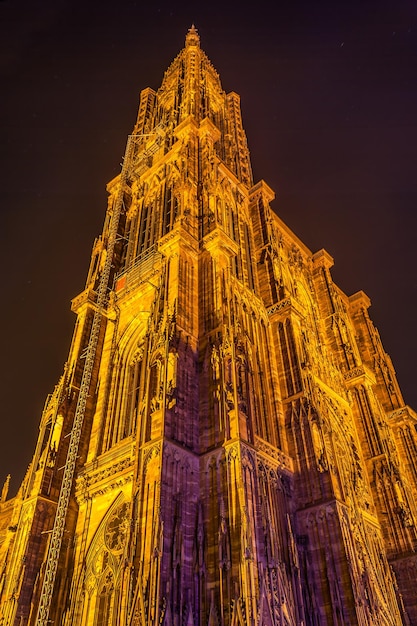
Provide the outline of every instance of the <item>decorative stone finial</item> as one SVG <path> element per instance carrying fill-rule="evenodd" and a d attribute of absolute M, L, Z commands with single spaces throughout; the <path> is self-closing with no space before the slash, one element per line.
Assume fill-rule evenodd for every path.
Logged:
<path fill-rule="evenodd" d="M 187 47 L 190 46 L 199 46 L 200 42 L 200 39 L 196 28 L 194 24 L 193 23 L 191 27 L 188 31 L 185 42 Z"/>
<path fill-rule="evenodd" d="M 6 501 L 9 489 L 11 477 L 10 473 L 7 477 L 3 486 L 0 498 L 0 502 L 4 502 Z"/>

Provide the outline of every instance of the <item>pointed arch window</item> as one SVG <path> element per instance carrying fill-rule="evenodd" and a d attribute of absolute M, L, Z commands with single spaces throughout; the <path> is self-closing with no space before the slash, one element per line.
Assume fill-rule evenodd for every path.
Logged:
<path fill-rule="evenodd" d="M 143 350 L 142 342 L 137 348 L 132 358 L 131 353 L 123 353 L 119 356 L 112 373 L 112 380 L 105 410 L 108 418 L 104 419 L 100 445 L 101 453 L 105 452 L 125 438 L 130 437 L 136 432 L 139 408 L 142 397 L 141 390 Z"/>
<path fill-rule="evenodd" d="M 236 243 L 240 243 L 239 226 L 239 220 L 236 212 L 233 207 L 229 207 L 230 215 L 230 233 L 231 237 Z"/>
<path fill-rule="evenodd" d="M 131 435 L 136 429 L 137 414 L 139 405 L 142 363 L 143 354 L 139 350 L 129 368 L 129 376 L 127 390 L 127 404 L 124 425 L 124 429 L 123 436 L 126 437 Z"/>
<path fill-rule="evenodd" d="M 163 215 L 162 226 L 162 231 L 161 235 L 163 236 L 171 230 L 178 215 L 178 198 L 174 193 L 172 187 L 168 187 L 166 191 L 165 198 Z"/>
<path fill-rule="evenodd" d="M 105 576 L 104 581 L 102 585 L 97 598 L 96 613 L 96 617 L 94 622 L 94 626 L 110 626 L 113 622 L 114 606 L 115 592 L 112 572 L 108 571 Z"/>
<path fill-rule="evenodd" d="M 255 287 L 254 284 L 254 278 L 252 262 L 253 257 L 252 253 L 250 235 L 249 229 L 247 224 L 245 222 L 244 227 L 244 236 L 246 256 L 247 277 L 249 288 L 253 291 Z"/>
<path fill-rule="evenodd" d="M 291 396 L 301 391 L 302 390 L 301 375 L 298 359 L 297 350 L 292 326 L 291 322 L 288 318 L 285 322 L 279 322 L 278 327 L 278 334 L 280 342 L 281 354 L 287 391 L 287 396 Z"/>
<path fill-rule="evenodd" d="M 138 252 L 139 256 L 146 248 L 148 244 L 149 238 L 149 229 L 150 213 L 150 209 L 149 205 L 143 205 L 142 209 L 139 230 Z"/>
<path fill-rule="evenodd" d="M 149 248 L 155 244 L 156 240 L 159 236 L 161 207 L 163 206 L 163 191 L 158 179 L 153 186 L 158 185 L 157 189 L 153 188 L 151 195 L 150 193 L 142 206 L 140 213 L 138 236 L 137 243 L 136 258 L 146 252 Z"/>

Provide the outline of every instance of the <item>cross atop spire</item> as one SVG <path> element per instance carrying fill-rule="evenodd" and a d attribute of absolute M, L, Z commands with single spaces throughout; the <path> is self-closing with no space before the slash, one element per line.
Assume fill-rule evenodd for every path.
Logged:
<path fill-rule="evenodd" d="M 195 46 L 199 47 L 200 41 L 200 40 L 197 29 L 196 29 L 194 24 L 193 23 L 191 27 L 188 31 L 185 42 L 187 47 L 190 46 Z"/>

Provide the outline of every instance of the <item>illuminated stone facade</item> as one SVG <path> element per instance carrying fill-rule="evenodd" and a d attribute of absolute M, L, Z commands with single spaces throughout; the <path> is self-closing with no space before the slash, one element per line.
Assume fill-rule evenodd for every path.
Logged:
<path fill-rule="evenodd" d="M 65 521 L 50 611 L 51 623 L 69 626 L 238 626 L 417 625 L 417 449 L 416 414 L 404 404 L 392 365 L 368 314 L 369 298 L 361 291 L 348 298 L 331 278 L 332 258 L 324 249 L 313 254 L 269 208 L 275 193 L 263 181 L 254 184 L 237 94 L 223 92 L 218 75 L 200 47 L 197 31 L 191 27 L 184 48 L 166 72 L 160 89 L 142 91 L 137 123 L 128 144 L 123 173 L 108 184 L 109 203 L 102 235 L 95 241 L 85 290 L 72 301 L 77 318 L 70 355 L 62 378 L 45 405 L 37 448 L 17 497 L 7 500 L 7 482 L 0 502 L 0 625 L 22 626 L 35 624 L 51 533 L 84 370 L 95 314 L 101 317 L 76 461 L 75 481 Z M 110 253 L 111 269 L 105 307 L 97 306 L 100 280 Z M 116 236 L 110 249 L 112 218 L 120 208 Z"/>

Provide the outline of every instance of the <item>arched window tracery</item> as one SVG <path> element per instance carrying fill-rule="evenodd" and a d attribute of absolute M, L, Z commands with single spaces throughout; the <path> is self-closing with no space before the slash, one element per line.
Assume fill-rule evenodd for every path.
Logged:
<path fill-rule="evenodd" d="M 135 340 L 136 347 L 135 351 L 128 347 L 118 358 L 113 373 L 111 387 L 109 394 L 110 401 L 106 409 L 107 419 L 104 420 L 102 436 L 101 453 L 105 452 L 121 441 L 133 435 L 136 431 L 141 400 L 141 392 L 143 349 L 143 342 Z"/>
<path fill-rule="evenodd" d="M 113 576 L 111 570 L 106 571 L 103 582 L 97 598 L 96 613 L 94 624 L 97 626 L 110 626 L 113 622 L 115 591 Z"/>
<path fill-rule="evenodd" d="M 294 395 L 302 390 L 301 373 L 299 365 L 294 334 L 290 318 L 282 322 L 278 322 L 278 334 L 286 388 L 287 396 L 291 396 Z"/>

